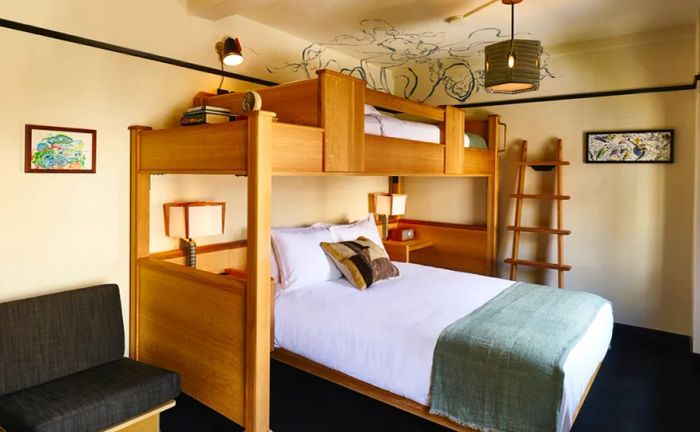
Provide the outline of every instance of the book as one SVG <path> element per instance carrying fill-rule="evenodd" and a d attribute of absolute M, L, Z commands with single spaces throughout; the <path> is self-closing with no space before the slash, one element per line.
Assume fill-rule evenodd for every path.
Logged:
<path fill-rule="evenodd" d="M 225 123 L 230 121 L 235 120 L 236 115 L 232 115 L 217 113 L 211 113 L 202 112 L 198 113 L 188 113 L 182 116 L 180 122 L 181 125 L 213 124 L 221 123 Z"/>
<path fill-rule="evenodd" d="M 185 113 L 193 113 L 201 111 L 212 112 L 226 113 L 230 113 L 230 109 L 220 107 L 203 105 L 201 106 L 193 107 L 186 110 Z"/>

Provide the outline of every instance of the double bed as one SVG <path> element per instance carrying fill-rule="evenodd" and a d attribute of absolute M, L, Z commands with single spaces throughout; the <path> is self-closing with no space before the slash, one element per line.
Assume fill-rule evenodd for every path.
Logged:
<path fill-rule="evenodd" d="M 364 291 L 357 290 L 344 278 L 309 285 L 281 292 L 276 299 L 275 314 L 275 346 L 329 368 L 424 406 L 430 406 L 430 384 L 434 350 L 440 334 L 447 326 L 478 308 L 512 285 L 513 281 L 413 264 L 396 262 L 402 276 L 379 283 Z M 561 423 L 557 430 L 568 431 L 572 425 L 588 386 L 607 351 L 612 333 L 612 308 L 606 304 L 600 311 L 583 336 L 569 353 L 564 366 L 565 376 L 561 407 Z"/>

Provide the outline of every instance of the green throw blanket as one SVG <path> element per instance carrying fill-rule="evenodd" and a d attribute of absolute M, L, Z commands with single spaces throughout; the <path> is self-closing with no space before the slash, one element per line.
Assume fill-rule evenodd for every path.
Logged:
<path fill-rule="evenodd" d="M 517 283 L 465 317 L 453 323 L 441 333 L 434 352 L 431 392 L 431 413 L 445 416 L 462 425 L 485 431 L 529 432 L 534 431 L 556 432 L 560 419 L 564 377 L 563 366 L 568 354 L 583 335 L 607 301 L 593 294 L 558 289 L 537 285 Z"/>

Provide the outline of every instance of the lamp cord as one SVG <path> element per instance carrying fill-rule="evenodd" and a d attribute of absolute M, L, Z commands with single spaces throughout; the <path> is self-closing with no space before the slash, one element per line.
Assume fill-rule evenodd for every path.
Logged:
<path fill-rule="evenodd" d="M 514 40 L 514 27 L 515 3 L 511 3 L 511 51 L 513 50 Z"/>
<path fill-rule="evenodd" d="M 224 81 L 225 77 L 224 76 L 224 67 L 223 56 L 221 59 L 221 77 L 219 85 L 217 90 L 222 88 Z"/>

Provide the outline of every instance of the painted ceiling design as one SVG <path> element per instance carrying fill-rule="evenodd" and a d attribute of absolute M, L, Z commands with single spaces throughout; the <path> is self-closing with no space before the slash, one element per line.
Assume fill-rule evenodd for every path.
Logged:
<path fill-rule="evenodd" d="M 360 22 L 361 32 L 338 35 L 326 42 L 310 44 L 301 51 L 299 58 L 277 65 L 267 65 L 268 71 L 273 74 L 288 71 L 301 74 L 306 78 L 314 78 L 317 70 L 327 68 L 336 70 L 365 80 L 371 88 L 422 102 L 428 102 L 434 98 L 447 99 L 457 102 L 464 102 L 476 92 L 484 90 L 483 47 L 507 39 L 511 36 L 497 28 L 480 28 L 469 33 L 466 38 L 458 40 L 451 39 L 445 32 L 407 32 L 382 19 L 365 19 Z M 550 70 L 548 53 L 543 51 L 541 61 L 541 79 L 555 78 L 555 74 Z M 342 63 L 332 55 L 338 51 L 347 52 L 359 60 L 354 64 Z M 516 38 L 530 38 L 528 33 L 516 33 Z"/>

